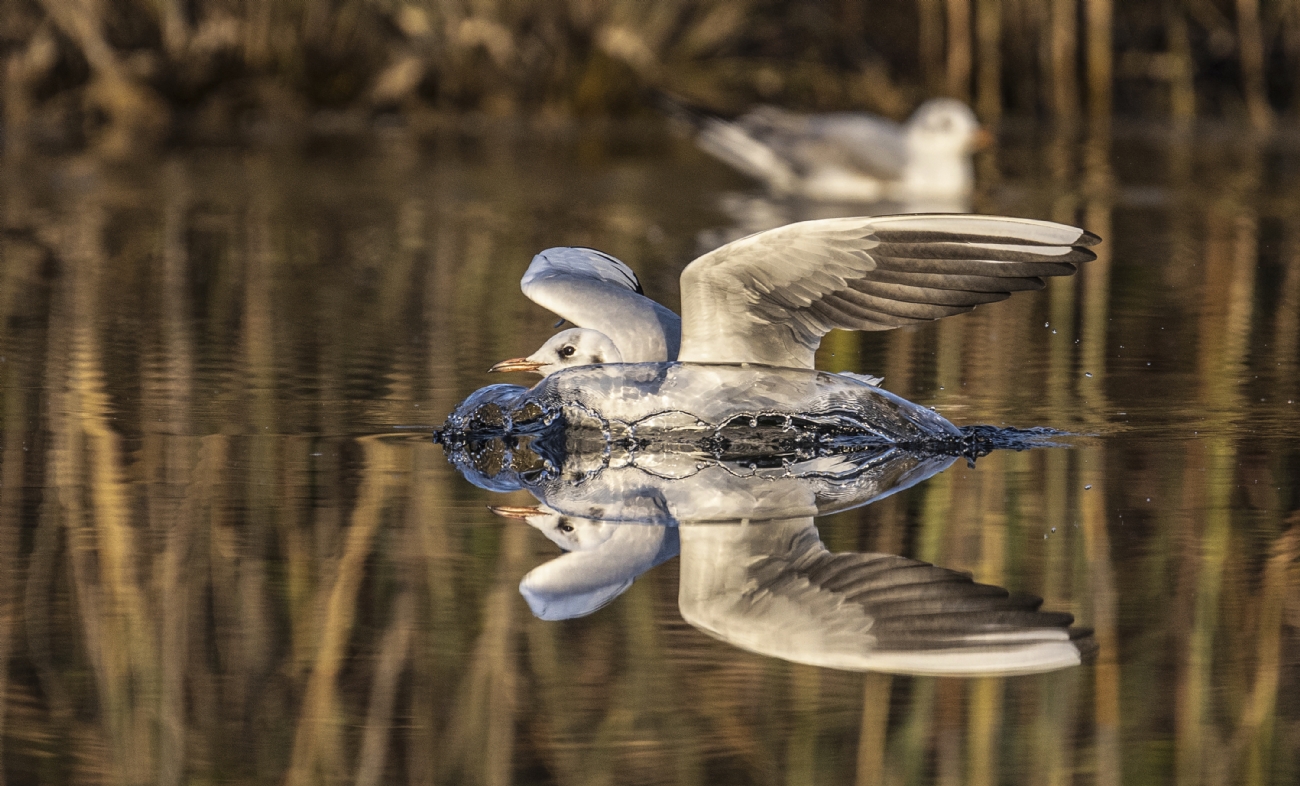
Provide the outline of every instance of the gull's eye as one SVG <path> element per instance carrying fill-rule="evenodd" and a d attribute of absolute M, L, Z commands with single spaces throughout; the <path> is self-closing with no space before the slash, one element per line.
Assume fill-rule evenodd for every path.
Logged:
<path fill-rule="evenodd" d="M 574 527 L 567 523 L 561 523 L 557 528 L 562 532 L 567 534 L 573 531 Z"/>
<path fill-rule="evenodd" d="M 566 358 L 572 357 L 575 353 L 576 350 L 574 346 L 570 345 L 566 345 L 561 349 L 559 353 L 561 357 Z"/>

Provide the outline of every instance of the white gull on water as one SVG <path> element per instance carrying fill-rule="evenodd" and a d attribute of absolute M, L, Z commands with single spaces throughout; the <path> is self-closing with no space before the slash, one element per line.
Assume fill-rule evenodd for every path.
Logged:
<path fill-rule="evenodd" d="M 884 330 L 927 322 L 1006 298 L 1014 291 L 1043 288 L 1044 277 L 1073 274 L 1077 264 L 1096 258 L 1087 248 L 1100 240 L 1096 235 L 1075 227 L 1039 220 L 983 215 L 921 214 L 825 219 L 795 223 L 739 239 L 693 260 L 681 274 L 682 317 L 645 296 L 635 274 L 622 262 L 603 252 L 579 247 L 551 248 L 535 256 L 520 284 L 526 296 L 579 327 L 558 333 L 532 355 L 496 363 L 492 371 L 530 371 L 547 375 L 566 368 L 597 363 L 755 364 L 811 371 L 821 338 L 832 329 Z"/>
<path fill-rule="evenodd" d="M 942 98 L 924 102 L 904 124 L 864 112 L 801 114 L 770 106 L 759 107 L 731 121 L 713 117 L 694 120 L 698 128 L 696 143 L 703 150 L 744 173 L 763 182 L 772 194 L 831 201 L 880 201 L 951 200 L 969 196 L 975 183 L 970 154 L 991 140 L 967 105 L 954 99 Z"/>

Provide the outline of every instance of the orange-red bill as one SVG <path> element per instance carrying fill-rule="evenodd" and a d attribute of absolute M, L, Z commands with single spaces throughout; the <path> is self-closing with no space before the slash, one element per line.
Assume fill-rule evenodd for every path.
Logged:
<path fill-rule="evenodd" d="M 490 511 L 499 516 L 506 518 L 520 520 L 525 520 L 530 517 L 539 514 L 540 510 L 539 506 L 488 506 Z"/>
<path fill-rule="evenodd" d="M 520 357 L 502 361 L 494 365 L 487 371 L 491 372 L 510 372 L 514 371 L 523 372 L 536 372 L 543 364 Z"/>

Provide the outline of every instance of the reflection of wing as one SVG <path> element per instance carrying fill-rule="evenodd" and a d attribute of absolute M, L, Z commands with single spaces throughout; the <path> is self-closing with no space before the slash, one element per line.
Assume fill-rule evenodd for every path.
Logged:
<path fill-rule="evenodd" d="M 702 363 L 750 362 L 811 369 L 820 338 L 832 329 L 883 330 L 969 311 L 977 305 L 1006 298 L 1012 291 L 1042 288 L 1042 277 L 1072 274 L 1076 264 L 1096 257 L 1084 247 L 1100 241 L 1095 235 L 1073 227 L 1044 221 L 975 215 L 936 214 L 828 219 L 798 223 L 741 238 L 695 260 L 681 274 L 683 329 L 680 361 Z"/>
<path fill-rule="evenodd" d="M 618 347 L 625 362 L 655 362 L 675 359 L 680 341 L 680 320 L 676 314 L 645 296 L 635 275 L 625 264 L 613 257 L 593 249 L 574 247 L 560 247 L 546 250 L 536 255 L 521 281 L 521 289 L 528 298 L 578 326 L 597 330 L 610 337 Z"/>
<path fill-rule="evenodd" d="M 845 669 L 917 674 L 1005 674 L 1038 672 L 1077 664 L 1095 645 L 1088 631 L 1068 628 L 1073 619 L 1069 614 L 1038 611 L 1039 598 L 1012 595 L 1002 588 L 976 583 L 967 575 L 893 555 L 827 552 L 809 518 L 764 524 L 682 526 L 681 531 L 681 580 L 679 600 L 682 615 L 690 624 L 741 648 L 801 663 Z"/>

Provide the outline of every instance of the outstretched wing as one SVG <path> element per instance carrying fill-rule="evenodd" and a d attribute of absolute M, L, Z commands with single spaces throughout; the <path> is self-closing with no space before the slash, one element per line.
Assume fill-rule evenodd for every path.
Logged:
<path fill-rule="evenodd" d="M 978 215 L 924 214 L 827 219 L 796 223 L 741 238 L 695 260 L 681 274 L 682 344 L 678 359 L 684 362 L 749 362 L 811 369 L 821 337 L 832 329 L 883 330 L 920 323 L 972 310 L 976 305 L 1004 299 L 1014 291 L 1043 288 L 1043 277 L 1073 274 L 1077 264 L 1096 258 L 1087 248 L 1101 239 L 1079 228 L 1038 220 Z"/>
<path fill-rule="evenodd" d="M 521 289 L 528 298 L 580 327 L 597 330 L 608 336 L 618 347 L 625 362 L 656 362 L 676 359 L 680 340 L 680 319 L 676 314 L 645 296 L 639 281 L 631 269 L 614 257 L 593 249 L 578 247 L 558 247 L 545 250 L 535 256 L 521 281 Z"/>
<path fill-rule="evenodd" d="M 687 525 L 680 527 L 681 561 L 679 603 L 682 616 L 691 624 L 744 649 L 797 662 L 835 668 L 915 674 L 1010 674 L 1046 671 L 1078 664 L 1097 647 L 1089 629 L 1070 627 L 1074 617 L 1067 613 L 1039 611 L 1040 599 L 973 581 L 968 575 L 892 554 L 832 553 L 824 548 L 811 519 L 793 520 L 743 525 Z"/>

